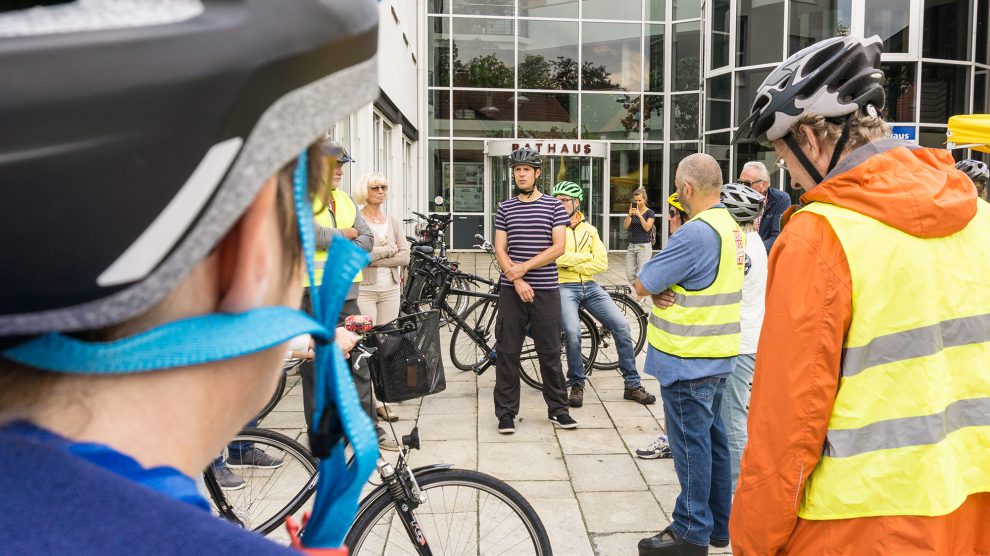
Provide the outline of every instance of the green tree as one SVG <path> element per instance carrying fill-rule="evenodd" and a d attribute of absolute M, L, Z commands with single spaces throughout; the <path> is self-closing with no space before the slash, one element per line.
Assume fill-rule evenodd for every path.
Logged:
<path fill-rule="evenodd" d="M 561 88 L 554 78 L 554 69 L 550 62 L 540 55 L 527 54 L 524 60 L 520 63 L 518 68 L 519 74 L 519 87 L 523 89 L 557 89 Z"/>
<path fill-rule="evenodd" d="M 455 85 L 486 88 L 512 88 L 514 75 L 512 70 L 494 54 L 490 53 L 482 56 L 477 56 L 465 64 L 455 59 Z M 456 77 L 461 77 L 467 81 L 463 82 Z"/>

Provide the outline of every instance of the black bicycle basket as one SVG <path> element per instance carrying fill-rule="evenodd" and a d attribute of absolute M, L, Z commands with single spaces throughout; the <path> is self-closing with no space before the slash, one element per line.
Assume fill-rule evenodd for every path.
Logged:
<path fill-rule="evenodd" d="M 424 312 L 401 316 L 390 323 L 373 328 L 365 337 L 365 343 L 378 349 L 369 365 L 377 398 L 383 402 L 396 402 L 423 397 L 443 391 L 446 387 L 440 344 L 440 322 L 438 310 Z"/>

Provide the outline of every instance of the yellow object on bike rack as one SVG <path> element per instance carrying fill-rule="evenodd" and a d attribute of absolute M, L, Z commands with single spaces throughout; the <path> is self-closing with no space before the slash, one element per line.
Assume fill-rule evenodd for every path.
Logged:
<path fill-rule="evenodd" d="M 961 148 L 968 148 L 990 154 L 990 114 L 971 114 L 969 115 L 958 115 L 950 117 L 948 121 L 946 148 L 950 150 Z"/>

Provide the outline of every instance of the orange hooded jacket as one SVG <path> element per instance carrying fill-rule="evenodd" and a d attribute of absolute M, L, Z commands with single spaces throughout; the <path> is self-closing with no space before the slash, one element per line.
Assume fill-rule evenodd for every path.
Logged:
<path fill-rule="evenodd" d="M 990 554 L 990 493 L 973 494 L 951 514 L 936 517 L 892 516 L 823 521 L 804 520 L 796 516 L 806 480 L 819 461 L 838 384 L 843 342 L 852 314 L 851 274 L 841 244 L 825 218 L 812 213 L 796 213 L 789 221 L 770 252 L 765 319 L 758 348 L 748 423 L 748 438 L 730 519 L 730 533 L 734 555 L 830 555 Z M 801 196 L 802 203 L 826 202 L 854 210 L 920 238 L 942 237 L 960 231 L 975 216 L 977 199 L 975 187 L 963 173 L 955 170 L 948 151 L 924 148 L 887 138 L 852 151 L 821 184 Z"/>

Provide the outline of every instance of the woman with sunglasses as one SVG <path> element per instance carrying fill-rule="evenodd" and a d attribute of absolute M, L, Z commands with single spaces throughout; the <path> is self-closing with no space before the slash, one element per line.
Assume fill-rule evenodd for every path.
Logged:
<path fill-rule="evenodd" d="M 388 185 L 384 176 L 379 173 L 366 173 L 360 179 L 358 188 L 354 195 L 355 201 L 362 205 L 361 215 L 372 230 L 374 240 L 369 267 L 363 275 L 358 301 L 361 312 L 372 317 L 375 324 L 383 324 L 394 320 L 398 315 L 400 303 L 401 277 L 402 268 L 409 263 L 410 248 L 399 222 L 394 216 L 389 216 L 384 213 L 383 207 L 387 199 Z"/>

